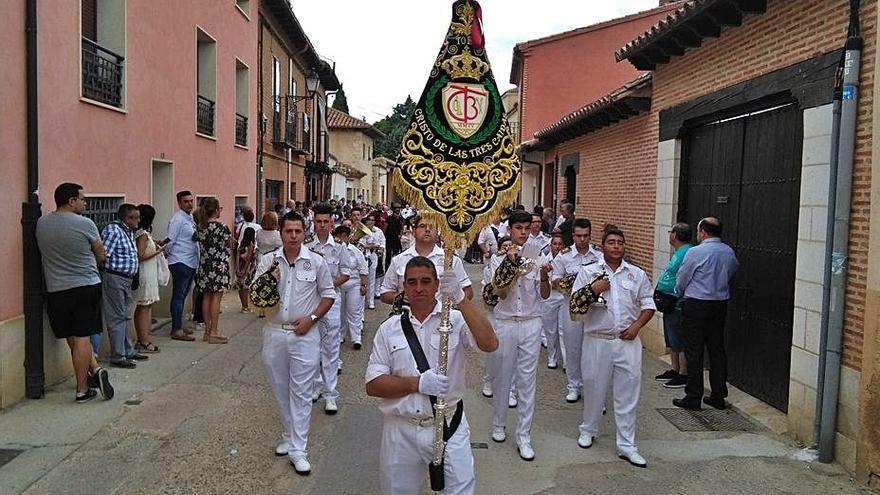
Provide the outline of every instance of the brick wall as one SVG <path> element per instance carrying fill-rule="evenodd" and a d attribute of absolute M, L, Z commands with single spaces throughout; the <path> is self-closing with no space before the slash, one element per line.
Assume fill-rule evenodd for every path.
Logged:
<path fill-rule="evenodd" d="M 607 222 L 616 225 L 626 233 L 627 251 L 633 262 L 650 274 L 653 268 L 653 242 L 656 181 L 657 137 L 656 120 L 652 114 L 644 114 L 584 136 L 566 142 L 547 152 L 546 157 L 562 156 L 572 153 L 580 153 L 580 165 L 576 188 L 577 194 L 576 217 L 589 217 L 593 225 L 592 243 L 600 243 L 602 230 Z M 565 197 L 565 179 L 560 177 L 558 193 L 560 198 Z"/>
<path fill-rule="evenodd" d="M 770 0 L 766 14 L 746 19 L 742 27 L 727 30 L 717 39 L 705 39 L 702 47 L 657 68 L 653 84 L 652 119 L 656 121 L 659 111 L 753 78 L 812 58 L 842 47 L 845 39 L 849 8 L 847 0 Z M 861 370 L 866 283 L 868 259 L 872 133 L 873 80 L 875 57 L 876 17 L 877 0 L 864 0 L 862 4 L 861 17 L 865 48 L 862 58 L 860 104 L 854 172 L 851 234 L 849 246 L 849 273 L 847 291 L 843 362 L 846 367 Z M 655 121 L 650 127 L 656 143 L 658 129 Z"/>

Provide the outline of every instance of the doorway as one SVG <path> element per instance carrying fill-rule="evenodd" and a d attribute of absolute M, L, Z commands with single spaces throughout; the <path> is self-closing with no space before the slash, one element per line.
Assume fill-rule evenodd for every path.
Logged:
<path fill-rule="evenodd" d="M 156 215 L 153 224 L 153 237 L 158 240 L 165 239 L 167 232 L 168 223 L 175 209 L 176 203 L 176 198 L 174 188 L 173 163 L 165 160 L 153 159 L 151 163 L 152 176 L 151 197 L 151 205 L 156 209 Z"/>

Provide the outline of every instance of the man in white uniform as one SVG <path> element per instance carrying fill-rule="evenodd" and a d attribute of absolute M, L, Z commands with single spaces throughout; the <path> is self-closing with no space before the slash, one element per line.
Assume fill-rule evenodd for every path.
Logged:
<path fill-rule="evenodd" d="M 321 326 L 321 373 L 316 377 L 313 399 L 318 395 L 324 396 L 325 404 L 325 412 L 332 415 L 338 411 L 337 400 L 337 377 L 339 366 L 341 327 L 341 296 L 340 287 L 351 278 L 352 273 L 357 270 L 350 260 L 346 246 L 336 242 L 330 231 L 333 225 L 332 209 L 326 202 L 314 206 L 314 221 L 315 237 L 306 240 L 305 245 L 309 250 L 322 256 L 330 272 L 337 301 L 330 309 L 324 319 L 327 323 Z"/>
<path fill-rule="evenodd" d="M 541 231 L 542 221 L 542 216 L 533 212 L 531 219 L 530 229 L 527 243 L 536 246 L 541 254 L 545 254 L 548 252 L 551 241 L 551 236 Z"/>
<path fill-rule="evenodd" d="M 448 272 L 438 281 L 434 263 L 423 257 L 412 257 L 404 268 L 404 289 L 410 309 L 385 321 L 378 329 L 365 376 L 367 395 L 383 398 L 379 407 L 384 417 L 380 457 L 382 493 L 400 495 L 421 493 L 426 467 L 431 461 L 434 435 L 432 402 L 430 396 L 446 398 L 448 408 L 447 425 L 450 430 L 458 423 L 446 444 L 443 469 L 446 494 L 473 494 L 475 489 L 474 462 L 471 450 L 469 425 L 463 411 L 462 398 L 465 391 L 465 350 L 477 348 L 485 352 L 493 352 L 498 346 L 498 341 L 490 324 L 466 298 L 454 272 Z M 448 294 L 459 309 L 449 311 L 453 332 L 449 335 L 447 372 L 445 376 L 436 373 L 439 353 L 439 332 L 441 305 L 437 298 L 438 286 L 441 293 Z M 419 373 L 417 361 L 407 339 L 404 324 L 410 326 L 430 368 Z"/>
<path fill-rule="evenodd" d="M 340 289 L 342 306 L 341 311 L 343 322 L 347 328 L 349 336 L 352 342 L 353 349 L 358 350 L 362 347 L 362 339 L 364 316 L 364 300 L 367 290 L 368 265 L 363 253 L 349 242 L 351 231 L 348 226 L 342 225 L 333 230 L 333 234 L 345 247 L 351 268 L 351 277 L 341 285 Z"/>
<path fill-rule="evenodd" d="M 283 243 L 283 248 L 263 255 L 256 271 L 257 277 L 271 270 L 277 282 L 280 299 L 277 313 L 268 317 L 264 329 L 262 356 L 266 367 L 269 384 L 276 399 L 283 426 L 282 443 L 275 448 L 276 455 L 287 455 L 297 474 L 308 475 L 312 469 L 307 457 L 308 437 L 312 404 L 311 398 L 314 377 L 319 371 L 321 331 L 316 327 L 327 324 L 323 319 L 334 303 L 336 297 L 330 272 L 324 260 L 303 247 L 304 227 L 303 218 L 294 212 L 280 218 L 279 226 Z"/>
<path fill-rule="evenodd" d="M 565 368 L 565 354 L 564 340 L 562 336 L 562 311 L 568 313 L 568 307 L 564 304 L 566 300 L 565 296 L 557 290 L 552 290 L 549 297 L 542 303 L 542 316 L 543 334 L 546 339 L 548 354 L 547 368 L 552 369 L 557 369 L 560 360 Z M 541 263 L 542 267 L 548 267 L 548 271 L 552 271 L 552 262 L 559 254 L 564 247 L 561 235 L 554 235 L 550 244 L 550 252 L 542 256 Z"/>
<path fill-rule="evenodd" d="M 638 334 L 655 312 L 652 284 L 644 271 L 623 260 L 625 253 L 625 236 L 617 227 L 605 228 L 602 243 L 605 260 L 582 267 L 573 287 L 573 299 L 579 308 L 576 317 L 581 320 L 584 331 L 581 365 L 585 400 L 582 423 L 579 428 L 578 446 L 589 449 L 599 429 L 608 386 L 613 382 L 613 399 L 616 429 L 617 455 L 637 467 L 646 467 L 647 461 L 639 454 L 635 441 L 637 410 L 641 384 L 642 347 Z M 597 295 L 604 299 L 597 301 Z"/>
<path fill-rule="evenodd" d="M 563 278 L 577 276 L 582 266 L 599 262 L 603 255 L 590 245 L 591 229 L 591 222 L 583 217 L 573 221 L 573 233 L 574 245 L 563 250 L 552 262 L 553 271 L 551 277 L 552 289 L 560 290 L 560 282 Z M 582 325 L 571 321 L 568 311 L 563 311 L 561 316 L 565 351 L 565 366 L 567 381 L 567 393 L 565 400 L 570 403 L 577 402 L 580 397 L 582 385 L 580 364 L 583 335 Z M 570 293 L 563 304 L 567 307 L 570 301 Z"/>
<path fill-rule="evenodd" d="M 359 247 L 363 252 L 368 264 L 368 284 L 366 298 L 366 307 L 371 310 L 375 308 L 376 280 L 377 267 L 384 251 L 385 241 L 385 237 L 382 231 L 375 226 L 376 220 L 376 216 L 372 214 L 365 216 L 362 220 L 363 223 L 372 233 L 363 237 L 359 242 Z"/>
<path fill-rule="evenodd" d="M 435 244 L 438 238 L 436 229 L 418 216 L 414 216 L 412 222 L 415 240 L 415 244 L 400 254 L 393 258 L 385 275 L 380 292 L 380 300 L 387 304 L 393 304 L 398 294 L 404 292 L 404 272 L 407 262 L 415 256 L 424 256 L 433 262 L 439 275 L 442 276 L 444 269 L 444 250 Z M 453 262 L 452 268 L 465 294 L 466 299 L 471 300 L 473 296 L 472 285 L 470 279 L 464 269 L 461 259 L 455 256 Z"/>
<path fill-rule="evenodd" d="M 493 310 L 495 327 L 499 338 L 499 355 L 493 364 L 496 368 L 490 372 L 493 379 L 493 404 L 492 439 L 496 442 L 505 442 L 507 415 L 511 385 L 515 381 L 519 400 L 516 439 L 519 455 L 523 460 L 530 461 L 536 456 L 531 445 L 530 431 L 535 407 L 535 394 L 537 374 L 537 362 L 540 354 L 541 304 L 550 292 L 549 284 L 540 284 L 547 276 L 547 271 L 541 268 L 539 253 L 535 252 L 530 259 L 520 256 L 528 236 L 532 215 L 522 210 L 514 210 L 509 219 L 509 234 L 514 245 L 503 255 L 494 256 L 491 260 L 492 286 L 498 300 Z M 531 269 L 512 279 L 506 279 L 502 276 L 511 266 L 517 266 L 520 262 L 532 264 Z M 522 269 L 514 269 L 518 274 Z"/>

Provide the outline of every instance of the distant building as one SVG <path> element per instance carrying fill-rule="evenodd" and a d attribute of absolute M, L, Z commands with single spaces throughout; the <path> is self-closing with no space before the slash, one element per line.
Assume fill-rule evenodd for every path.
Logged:
<path fill-rule="evenodd" d="M 372 162 L 373 158 L 374 140 L 385 136 L 381 132 L 363 120 L 329 107 L 328 124 L 332 138 L 330 142 L 331 153 L 342 163 L 358 172 L 358 174 L 350 173 L 346 176 L 346 199 L 355 200 L 360 197 L 366 202 L 371 204 L 374 202 Z"/>

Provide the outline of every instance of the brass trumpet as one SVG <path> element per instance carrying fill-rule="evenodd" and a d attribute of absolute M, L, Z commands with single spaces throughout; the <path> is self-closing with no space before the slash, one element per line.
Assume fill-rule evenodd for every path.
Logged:
<path fill-rule="evenodd" d="M 361 239 L 363 239 L 365 236 L 372 235 L 372 231 L 361 222 L 356 223 L 358 224 L 352 227 L 352 233 L 349 240 L 350 244 L 357 245 Z"/>

